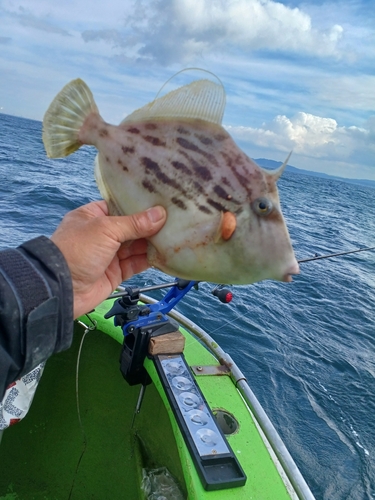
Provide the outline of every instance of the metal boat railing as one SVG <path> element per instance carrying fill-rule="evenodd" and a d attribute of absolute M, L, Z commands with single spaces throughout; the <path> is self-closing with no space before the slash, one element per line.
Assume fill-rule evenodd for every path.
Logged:
<path fill-rule="evenodd" d="M 250 388 L 244 375 L 233 360 L 214 340 L 211 336 L 197 325 L 182 314 L 174 310 L 167 314 L 174 319 L 182 326 L 188 330 L 198 338 L 218 360 L 222 364 L 227 366 L 230 370 L 230 375 L 243 398 L 253 414 L 259 426 L 276 456 L 299 499 L 304 500 L 316 500 L 297 466 L 278 433 L 253 392 Z M 142 302 L 152 304 L 159 301 L 142 294 L 139 295 Z"/>

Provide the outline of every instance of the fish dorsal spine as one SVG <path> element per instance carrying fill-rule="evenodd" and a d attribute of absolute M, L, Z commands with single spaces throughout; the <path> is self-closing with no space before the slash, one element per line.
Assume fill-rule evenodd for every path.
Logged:
<path fill-rule="evenodd" d="M 177 118 L 188 119 L 199 119 L 221 125 L 226 103 L 226 98 L 225 91 L 222 85 L 217 84 L 209 80 L 198 80 L 170 92 L 164 96 L 156 99 L 150 103 L 128 115 L 122 122 L 123 123 L 146 121 L 153 119 L 173 119 Z"/>

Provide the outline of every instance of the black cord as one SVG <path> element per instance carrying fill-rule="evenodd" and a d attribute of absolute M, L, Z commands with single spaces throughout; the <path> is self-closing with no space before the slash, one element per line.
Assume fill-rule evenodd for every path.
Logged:
<path fill-rule="evenodd" d="M 298 260 L 298 263 L 302 263 L 317 260 L 334 257 L 339 256 L 341 256 L 359 252 L 366 251 L 375 250 L 375 247 L 368 247 L 366 248 L 358 249 L 350 251 L 343 252 L 330 254 L 321 256 L 316 256 L 309 258 Z"/>

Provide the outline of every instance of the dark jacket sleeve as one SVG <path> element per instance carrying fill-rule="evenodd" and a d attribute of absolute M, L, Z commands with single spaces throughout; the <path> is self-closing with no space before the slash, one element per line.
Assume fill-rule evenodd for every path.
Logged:
<path fill-rule="evenodd" d="M 73 295 L 71 275 L 63 255 L 50 239 L 42 236 L 25 243 L 15 249 L 4 250 L 0 252 L 0 401 L 9 384 L 55 353 L 66 349 L 71 346 L 73 331 Z"/>

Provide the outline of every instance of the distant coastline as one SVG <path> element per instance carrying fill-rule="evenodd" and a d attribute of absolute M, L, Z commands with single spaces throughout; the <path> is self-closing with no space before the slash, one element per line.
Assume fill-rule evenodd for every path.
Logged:
<path fill-rule="evenodd" d="M 318 177 L 340 181 L 352 184 L 361 185 L 369 187 L 375 188 L 375 180 L 359 179 L 354 179 L 335 176 L 319 172 L 301 169 L 295 167 L 288 164 L 286 168 L 286 172 L 310 176 Z M 277 168 L 282 165 L 282 162 L 261 158 L 256 159 L 252 159 L 260 166 L 271 170 Z"/>

